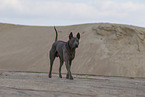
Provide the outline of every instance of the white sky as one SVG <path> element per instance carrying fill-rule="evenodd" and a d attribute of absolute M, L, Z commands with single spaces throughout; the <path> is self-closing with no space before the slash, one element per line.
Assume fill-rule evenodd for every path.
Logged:
<path fill-rule="evenodd" d="M 61 25 L 61 26 L 65 25 L 69 25 L 87 23 L 98 23 L 102 22 L 106 23 L 112 23 L 127 24 L 132 25 L 145 27 L 145 0 L 0 0 L 0 22 L 3 23 L 7 23 L 20 24 L 27 25 L 48 26 L 52 26 L 57 25 L 55 26 Z"/>

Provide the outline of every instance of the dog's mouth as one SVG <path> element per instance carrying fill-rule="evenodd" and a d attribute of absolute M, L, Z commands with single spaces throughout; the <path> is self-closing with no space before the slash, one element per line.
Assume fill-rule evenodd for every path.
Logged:
<path fill-rule="evenodd" d="M 71 48 L 74 49 L 78 48 L 78 46 L 74 46 L 74 47 Z"/>
<path fill-rule="evenodd" d="M 75 48 L 78 48 L 78 45 L 75 45 Z"/>

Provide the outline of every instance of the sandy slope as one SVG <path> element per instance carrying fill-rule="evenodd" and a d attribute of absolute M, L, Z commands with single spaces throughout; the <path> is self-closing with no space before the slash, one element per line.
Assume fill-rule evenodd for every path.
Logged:
<path fill-rule="evenodd" d="M 58 39 L 62 40 L 67 41 L 69 33 L 73 32 L 75 36 L 79 31 L 81 34 L 81 38 L 79 48 L 77 49 L 76 56 L 73 62 L 72 67 L 72 73 L 87 74 L 103 75 L 120 76 L 128 76 L 141 77 L 145 77 L 145 40 L 144 42 L 145 36 L 145 28 L 136 27 L 132 26 L 125 25 L 109 24 L 82 24 L 84 25 L 79 25 L 60 27 L 56 27 L 58 31 L 59 35 Z M 5 24 L 0 24 L 0 70 L 29 71 L 48 72 L 49 68 L 48 52 L 55 38 L 55 33 L 53 27 L 41 27 L 25 26 Z M 58 72 L 59 61 L 57 58 L 54 63 L 53 70 L 54 72 Z M 62 72 L 66 72 L 65 66 L 63 66 Z"/>

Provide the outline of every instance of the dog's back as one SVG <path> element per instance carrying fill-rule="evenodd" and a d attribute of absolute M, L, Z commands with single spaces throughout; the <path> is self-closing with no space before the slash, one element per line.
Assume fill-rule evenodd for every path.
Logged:
<path fill-rule="evenodd" d="M 55 51 L 55 57 L 61 57 L 62 53 L 63 53 L 63 49 L 66 43 L 67 42 L 61 41 L 55 41 L 53 44 L 51 49 L 50 52 L 54 53 Z"/>

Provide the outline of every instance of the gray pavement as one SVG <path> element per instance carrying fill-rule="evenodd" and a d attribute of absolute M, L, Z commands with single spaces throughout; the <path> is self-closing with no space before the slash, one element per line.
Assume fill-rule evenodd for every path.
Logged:
<path fill-rule="evenodd" d="M 69 80 L 65 79 L 65 75 L 63 73 L 63 77 L 61 80 L 58 76 L 58 74 L 53 74 L 53 76 L 50 80 L 49 78 L 48 80 L 47 73 L 43 73 L 25 72 L 16 72 L 4 71 L 0 71 L 0 97 L 145 97 L 145 79 L 143 78 L 120 77 L 106 77 L 102 76 L 84 75 L 74 75 L 73 73 L 74 79 L 75 80 Z"/>

